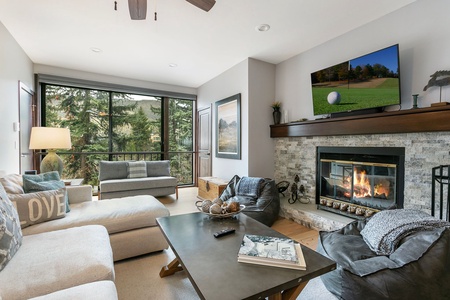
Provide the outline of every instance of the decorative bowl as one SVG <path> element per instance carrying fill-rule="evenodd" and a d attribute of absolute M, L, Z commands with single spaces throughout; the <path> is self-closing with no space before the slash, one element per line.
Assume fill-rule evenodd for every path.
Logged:
<path fill-rule="evenodd" d="M 203 214 L 207 215 L 212 218 L 215 218 L 220 219 L 233 217 L 241 212 L 245 209 L 245 205 L 240 204 L 240 210 L 236 212 L 232 212 L 223 214 L 215 214 L 203 212 L 201 208 L 201 202 L 203 201 L 197 201 L 195 204 L 198 210 Z"/>

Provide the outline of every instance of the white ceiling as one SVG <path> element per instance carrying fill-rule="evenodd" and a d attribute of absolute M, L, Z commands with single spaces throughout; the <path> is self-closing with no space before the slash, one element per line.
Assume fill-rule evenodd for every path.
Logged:
<path fill-rule="evenodd" d="M 415 1 L 409 0 L 221 0 L 208 12 L 199 9 L 184 0 L 148 0 L 147 21 L 132 21 L 129 16 L 127 0 L 117 0 L 118 10 L 114 11 L 114 0 L 0 0 L 0 20 L 13 36 L 34 63 L 147 81 L 178 85 L 196 88 L 249 57 L 276 64 L 376 19 Z M 258 32 L 254 27 L 266 23 L 272 27 L 268 32 Z M 101 49 L 100 53 L 92 52 L 93 47 Z M 153 21 L 155 10 L 159 19 Z M 173 63 L 178 67 L 169 67 Z"/>

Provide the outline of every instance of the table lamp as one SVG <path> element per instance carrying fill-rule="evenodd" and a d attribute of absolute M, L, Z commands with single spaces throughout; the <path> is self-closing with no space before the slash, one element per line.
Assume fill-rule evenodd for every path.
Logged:
<path fill-rule="evenodd" d="M 69 129 L 65 128 L 39 127 L 32 127 L 29 148 L 32 149 L 47 149 L 47 154 L 41 162 L 40 169 L 41 173 L 53 171 L 57 171 L 61 177 L 63 168 L 63 163 L 60 157 L 56 153 L 57 149 L 71 149 L 71 140 L 70 133 Z"/>

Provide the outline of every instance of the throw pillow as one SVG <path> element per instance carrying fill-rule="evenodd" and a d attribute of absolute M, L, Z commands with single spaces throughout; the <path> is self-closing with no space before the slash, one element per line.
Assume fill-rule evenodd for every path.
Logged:
<path fill-rule="evenodd" d="M 13 257 L 20 247 L 22 243 L 22 233 L 18 214 L 8 196 L 2 184 L 0 184 L 0 253 L 0 272 Z"/>
<path fill-rule="evenodd" d="M 147 169 L 146 162 L 144 161 L 139 161 L 135 162 L 127 162 L 127 168 L 128 174 L 127 178 L 138 178 L 147 177 Z"/>
<path fill-rule="evenodd" d="M 23 187 L 22 176 L 18 174 L 10 174 L 0 178 L 0 182 L 3 186 L 7 194 L 23 194 L 24 192 Z"/>
<path fill-rule="evenodd" d="M 23 188 L 25 193 L 32 193 L 41 191 L 56 190 L 65 187 L 65 183 L 59 179 L 59 174 L 57 171 L 49 172 L 36 175 L 22 175 L 23 184 Z M 70 212 L 70 208 L 67 194 L 67 192 L 65 196 L 66 209 L 66 213 Z"/>
<path fill-rule="evenodd" d="M 56 190 L 43 191 L 25 194 L 17 194 L 9 195 L 10 199 L 15 206 L 19 215 L 20 225 L 22 229 L 34 224 L 36 224 L 55 219 L 62 218 L 65 216 L 65 204 L 66 188 L 61 188 Z"/>
<path fill-rule="evenodd" d="M 27 175 L 29 174 L 22 175 L 23 180 L 24 179 L 28 179 L 28 181 L 36 182 L 51 181 L 59 181 L 60 179 L 59 173 L 56 171 L 50 171 L 52 172 L 48 172 L 35 175 Z M 27 183 L 23 182 L 25 193 L 27 193 L 27 189 L 26 184 Z"/>

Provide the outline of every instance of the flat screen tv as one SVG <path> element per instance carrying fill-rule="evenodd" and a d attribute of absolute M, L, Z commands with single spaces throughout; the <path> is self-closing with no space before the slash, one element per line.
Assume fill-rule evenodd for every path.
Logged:
<path fill-rule="evenodd" d="M 319 115 L 342 116 L 367 112 L 378 112 L 383 110 L 385 106 L 399 105 L 401 100 L 400 91 L 399 50 L 398 45 L 394 45 L 351 60 L 315 72 L 311 74 L 312 95 L 314 115 Z"/>

